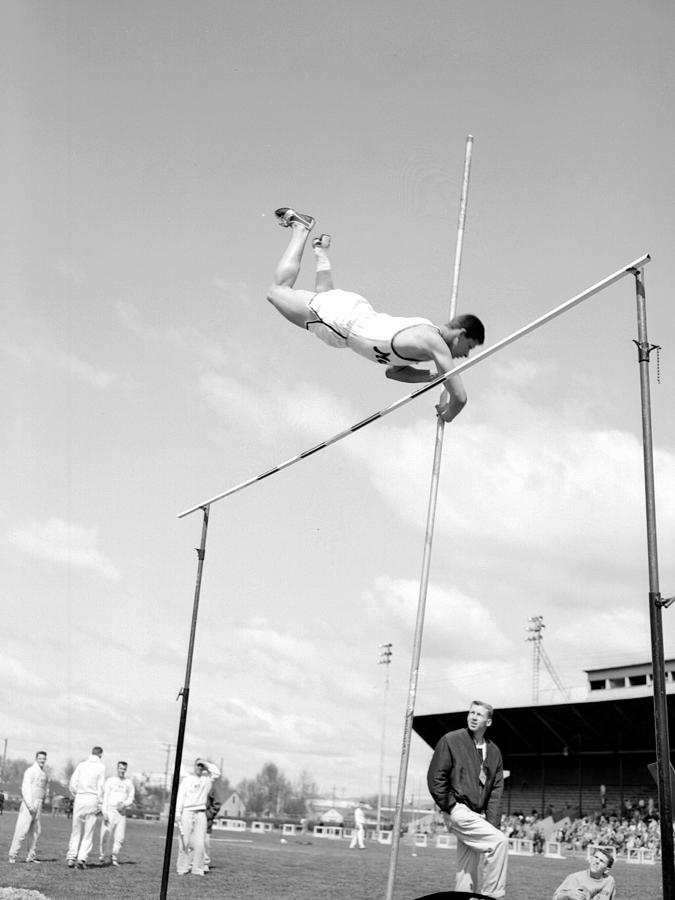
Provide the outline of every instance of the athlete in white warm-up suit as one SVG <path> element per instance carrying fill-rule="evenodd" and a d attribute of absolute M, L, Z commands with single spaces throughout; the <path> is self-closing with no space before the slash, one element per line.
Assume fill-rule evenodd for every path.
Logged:
<path fill-rule="evenodd" d="M 88 856 L 92 848 L 96 817 L 102 805 L 105 776 L 105 767 L 101 760 L 103 752 L 101 747 L 95 746 L 89 758 L 78 764 L 74 771 L 69 783 L 69 789 L 74 798 L 73 813 L 73 823 L 66 859 L 68 867 L 86 868 Z"/>
<path fill-rule="evenodd" d="M 105 782 L 101 812 L 103 817 L 100 834 L 100 860 L 104 862 L 109 860 L 113 866 L 119 866 L 118 857 L 125 838 L 126 824 L 126 811 L 133 804 L 135 793 L 133 782 L 126 775 L 128 764 L 124 761 L 118 761 L 117 766 L 117 776 L 111 776 Z"/>
<path fill-rule="evenodd" d="M 41 832 L 41 811 L 47 788 L 48 776 L 44 769 L 47 756 L 46 752 L 40 750 L 35 757 L 35 762 L 25 770 L 21 788 L 22 799 L 12 841 L 9 852 L 9 863 L 15 863 L 21 845 L 28 836 L 27 862 L 39 862 L 36 858 L 36 851 L 38 839 Z"/>
<path fill-rule="evenodd" d="M 179 851 L 177 859 L 177 872 L 181 875 L 190 873 L 202 877 L 205 872 L 205 843 L 207 827 L 206 807 L 212 784 L 220 775 L 220 771 L 214 764 L 203 758 L 196 758 L 193 774 L 185 776 L 180 784 L 177 798 L 176 815 L 179 831 Z"/>

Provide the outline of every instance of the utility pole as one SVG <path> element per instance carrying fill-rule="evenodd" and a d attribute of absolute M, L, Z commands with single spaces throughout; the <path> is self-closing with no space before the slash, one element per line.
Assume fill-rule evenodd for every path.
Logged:
<path fill-rule="evenodd" d="M 377 832 L 379 833 L 381 829 L 382 798 L 384 786 L 384 762 L 385 754 L 387 703 L 389 687 L 389 667 L 391 663 L 392 651 L 393 644 L 391 642 L 380 645 L 380 656 L 378 661 L 378 665 L 385 665 L 385 671 L 384 694 L 381 741 L 377 813 Z"/>
<path fill-rule="evenodd" d="M 166 806 L 169 792 L 169 766 L 171 753 L 175 746 L 166 742 L 162 744 L 162 748 L 166 751 L 166 758 L 164 780 L 164 788 L 163 805 Z"/>

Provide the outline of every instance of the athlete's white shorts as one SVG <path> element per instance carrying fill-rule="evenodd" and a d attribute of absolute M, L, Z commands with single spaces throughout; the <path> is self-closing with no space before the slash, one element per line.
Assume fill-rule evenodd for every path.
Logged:
<path fill-rule="evenodd" d="M 348 338 L 352 333 L 356 322 L 369 318 L 376 314 L 368 301 L 357 293 L 336 289 L 315 294 L 309 302 L 309 308 L 314 315 L 305 325 L 306 329 L 332 347 L 343 348 L 348 346 Z"/>

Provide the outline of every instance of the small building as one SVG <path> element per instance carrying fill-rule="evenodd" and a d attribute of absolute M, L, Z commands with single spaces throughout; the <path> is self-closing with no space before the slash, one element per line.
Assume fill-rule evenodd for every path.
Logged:
<path fill-rule="evenodd" d="M 217 814 L 217 818 L 240 819 L 244 817 L 246 812 L 246 806 L 237 791 L 229 788 L 218 790 L 218 784 L 216 781 L 216 787 L 217 797 L 221 804 L 220 808 Z"/>

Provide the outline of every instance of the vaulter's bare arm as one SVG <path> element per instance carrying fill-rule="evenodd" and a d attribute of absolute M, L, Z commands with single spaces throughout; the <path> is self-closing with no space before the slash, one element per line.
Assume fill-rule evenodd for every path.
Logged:
<path fill-rule="evenodd" d="M 430 361 L 436 365 L 436 375 L 429 369 L 419 369 L 412 365 L 388 367 L 385 374 L 388 378 L 408 383 L 426 383 L 454 368 L 454 361 L 447 345 L 435 329 L 425 329 L 416 332 L 414 342 L 401 349 L 419 356 L 421 362 Z M 466 405 L 467 397 L 461 378 L 457 375 L 449 375 L 444 382 L 445 389 L 437 408 L 439 416 L 446 422 L 452 421 Z"/>

